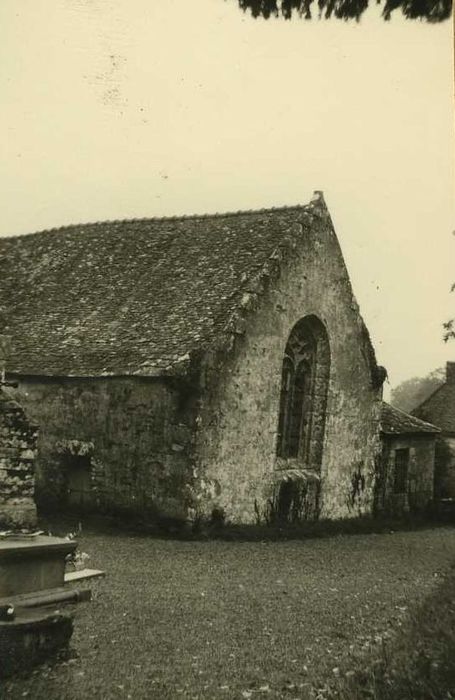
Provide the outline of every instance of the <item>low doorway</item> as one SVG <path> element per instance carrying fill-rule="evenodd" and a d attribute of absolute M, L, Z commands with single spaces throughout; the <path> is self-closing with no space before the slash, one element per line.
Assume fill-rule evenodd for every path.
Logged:
<path fill-rule="evenodd" d="M 91 459 L 89 455 L 67 455 L 65 459 L 66 464 L 67 482 L 67 504 L 73 507 L 83 509 L 92 505 L 93 497 L 91 471 Z"/>

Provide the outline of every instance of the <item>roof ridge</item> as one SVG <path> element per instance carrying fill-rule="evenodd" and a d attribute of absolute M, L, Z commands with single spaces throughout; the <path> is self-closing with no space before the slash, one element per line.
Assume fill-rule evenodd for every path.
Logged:
<path fill-rule="evenodd" d="M 280 212 L 298 210 L 308 212 L 314 208 L 317 202 L 313 201 L 307 204 L 285 205 L 280 206 L 264 207 L 257 209 L 250 209 L 211 213 L 174 215 L 143 217 L 138 217 L 119 219 L 110 219 L 80 223 L 64 224 L 60 226 L 42 229 L 32 232 L 15 235 L 5 236 L 0 237 L 0 242 L 3 240 L 11 240 L 48 233 L 55 233 L 70 229 L 101 226 L 108 224 L 122 224 L 146 222 L 164 222 L 213 219 L 220 219 L 230 217 L 244 216 L 262 214 L 273 212 Z"/>

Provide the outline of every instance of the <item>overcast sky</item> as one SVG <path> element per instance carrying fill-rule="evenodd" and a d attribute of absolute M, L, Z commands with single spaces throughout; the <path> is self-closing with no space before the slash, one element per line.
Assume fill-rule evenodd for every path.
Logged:
<path fill-rule="evenodd" d="M 453 72 L 451 21 L 435 26 L 395 18 L 386 24 L 373 12 L 360 23 L 254 20 L 240 11 L 233 0 L 4 0 L 0 4 L 0 71 L 2 151 L 0 161 L 0 235 L 15 235 L 70 223 L 133 217 L 211 212 L 306 203 L 315 189 L 323 190 L 334 221 L 362 313 L 371 332 L 379 362 L 388 367 L 391 386 L 455 359 L 455 343 L 443 345 L 441 323 L 455 311 L 455 295 L 448 292 L 455 278 L 454 193 Z"/>

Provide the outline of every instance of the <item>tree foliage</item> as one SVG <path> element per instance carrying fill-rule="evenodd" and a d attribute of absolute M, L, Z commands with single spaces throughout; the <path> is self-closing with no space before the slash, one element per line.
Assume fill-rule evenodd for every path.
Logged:
<path fill-rule="evenodd" d="M 370 4 L 370 0 L 316 0 L 265 0 L 238 0 L 241 10 L 250 12 L 253 17 L 266 19 L 281 16 L 288 20 L 298 16 L 309 20 L 316 16 L 327 19 L 333 17 L 346 20 L 352 19 L 359 21 L 361 17 Z M 394 11 L 400 10 L 407 19 L 419 19 L 435 23 L 448 19 L 451 13 L 452 0 L 376 0 L 377 4 L 382 4 L 382 15 L 385 20 L 389 20 Z"/>
<path fill-rule="evenodd" d="M 443 324 L 444 332 L 444 336 L 443 336 L 445 343 L 449 340 L 455 340 L 455 318 L 452 318 Z M 451 288 L 451 292 L 455 292 L 455 282 Z"/>
<path fill-rule="evenodd" d="M 391 404 L 396 407 L 404 411 L 409 412 L 416 408 L 437 388 L 444 382 L 445 376 L 445 372 L 444 368 L 438 368 L 429 373 L 426 377 L 416 377 L 403 381 L 392 390 L 391 395 Z"/>
<path fill-rule="evenodd" d="M 455 339 L 455 319 L 449 319 L 448 321 L 443 324 L 444 331 L 444 335 L 443 337 L 445 342 L 446 342 L 451 339 Z"/>

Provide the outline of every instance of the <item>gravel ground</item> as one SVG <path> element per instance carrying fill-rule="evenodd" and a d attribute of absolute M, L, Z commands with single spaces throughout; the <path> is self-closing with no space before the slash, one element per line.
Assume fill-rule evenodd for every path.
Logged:
<path fill-rule="evenodd" d="M 69 660 L 35 670 L 31 676 L 2 682 L 1 697 L 64 700 L 126 698 L 138 699 L 213 698 L 284 698 L 288 700 L 313 697 L 326 678 L 349 673 L 354 659 L 400 627 L 409 611 L 435 590 L 442 574 L 455 562 L 455 529 L 441 528 L 413 532 L 345 536 L 299 541 L 267 542 L 185 542 L 117 534 L 84 533 L 79 546 L 92 557 L 88 565 L 106 570 L 107 578 L 92 583 L 93 602 L 79 605 Z"/>

